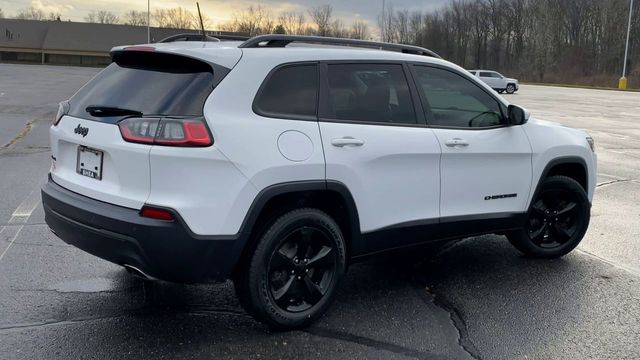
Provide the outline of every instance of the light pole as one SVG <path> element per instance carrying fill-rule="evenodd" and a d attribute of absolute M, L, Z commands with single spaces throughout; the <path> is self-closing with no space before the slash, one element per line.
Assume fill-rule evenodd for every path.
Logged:
<path fill-rule="evenodd" d="M 627 80 L 626 76 L 627 64 L 629 44 L 632 21 L 633 6 L 634 0 L 630 0 L 630 7 L 628 25 L 626 42 L 624 59 L 623 70 L 622 76 L 619 81 L 619 89 L 627 89 Z"/>
<path fill-rule="evenodd" d="M 147 43 L 151 43 L 150 38 L 150 0 L 147 0 L 148 4 L 147 21 L 147 31 L 148 39 Z"/>

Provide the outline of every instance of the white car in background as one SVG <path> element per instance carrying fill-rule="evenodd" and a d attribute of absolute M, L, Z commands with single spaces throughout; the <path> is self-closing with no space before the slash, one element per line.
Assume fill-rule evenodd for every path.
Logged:
<path fill-rule="evenodd" d="M 508 78 L 497 72 L 488 70 L 469 70 L 469 72 L 479 78 L 488 85 L 496 91 L 500 93 L 507 92 L 508 94 L 512 94 L 519 90 L 519 83 L 517 79 Z"/>

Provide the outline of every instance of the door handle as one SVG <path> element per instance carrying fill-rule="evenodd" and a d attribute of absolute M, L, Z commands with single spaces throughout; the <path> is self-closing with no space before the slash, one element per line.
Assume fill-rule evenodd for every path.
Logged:
<path fill-rule="evenodd" d="M 364 141 L 363 140 L 357 139 L 350 137 L 345 137 L 341 138 L 332 139 L 331 144 L 336 147 L 343 147 L 347 146 L 350 147 L 358 147 L 364 145 Z"/>
<path fill-rule="evenodd" d="M 445 145 L 449 147 L 465 147 L 469 145 L 469 143 L 465 140 L 458 138 L 454 138 L 446 141 L 445 140 Z"/>

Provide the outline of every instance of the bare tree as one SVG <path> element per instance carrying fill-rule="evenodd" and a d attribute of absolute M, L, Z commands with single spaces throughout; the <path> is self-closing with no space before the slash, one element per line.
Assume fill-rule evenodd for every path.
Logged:
<path fill-rule="evenodd" d="M 382 13 L 378 17 L 378 23 L 380 31 L 380 37 L 383 42 L 395 42 L 396 40 L 393 26 L 395 19 L 395 14 L 394 9 L 391 3 L 382 9 Z"/>
<path fill-rule="evenodd" d="M 92 11 L 85 17 L 85 21 L 90 23 L 111 24 L 115 24 L 119 23 L 119 17 L 113 13 L 109 11 L 103 10 L 96 11 Z"/>
<path fill-rule="evenodd" d="M 50 12 L 47 17 L 47 20 L 52 21 L 61 21 L 61 13 L 57 12 Z"/>
<path fill-rule="evenodd" d="M 141 11 L 132 10 L 124 14 L 123 19 L 123 23 L 127 25 L 138 26 L 147 26 L 148 16 L 147 12 Z"/>
<path fill-rule="evenodd" d="M 316 27 L 317 35 L 322 36 L 328 36 L 331 30 L 333 7 L 329 4 L 325 5 L 314 7 L 308 10 L 309 15 Z"/>
<path fill-rule="evenodd" d="M 356 39 L 368 39 L 370 36 L 370 32 L 368 23 L 364 21 L 360 20 L 356 20 L 352 25 L 350 35 L 351 38 Z"/>
<path fill-rule="evenodd" d="M 350 34 L 350 30 L 346 28 L 344 24 L 341 19 L 337 19 L 332 22 L 331 22 L 329 31 L 328 35 L 333 37 L 342 38 L 348 38 Z"/>
<path fill-rule="evenodd" d="M 158 26 L 164 28 L 187 29 L 199 28 L 199 20 L 197 20 L 195 15 L 188 10 L 182 7 L 174 7 L 176 8 L 164 9 L 159 9 L 155 11 L 153 17 Z"/>
<path fill-rule="evenodd" d="M 16 19 L 33 20 L 44 20 L 45 18 L 45 14 L 43 10 L 30 6 L 30 7 L 20 10 L 15 17 Z"/>
<path fill-rule="evenodd" d="M 253 36 L 272 32 L 275 27 L 275 23 L 269 10 L 265 7 L 261 5 L 251 6 L 233 15 L 233 20 L 228 23 L 222 25 L 223 30 L 241 32 L 247 33 Z M 286 31 L 286 25 L 282 24 L 285 29 Z"/>
<path fill-rule="evenodd" d="M 297 35 L 305 33 L 305 18 L 304 14 L 292 11 L 280 13 L 278 17 L 278 21 L 284 28 L 287 34 L 295 34 Z"/>

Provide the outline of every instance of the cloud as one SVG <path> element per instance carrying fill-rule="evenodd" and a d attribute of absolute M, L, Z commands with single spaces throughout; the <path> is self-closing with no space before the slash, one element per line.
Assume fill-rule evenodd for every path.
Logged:
<path fill-rule="evenodd" d="M 45 13 L 55 13 L 66 14 L 73 11 L 74 9 L 73 5 L 56 1 L 44 0 L 32 0 L 30 5 L 34 8 L 41 10 Z"/>

